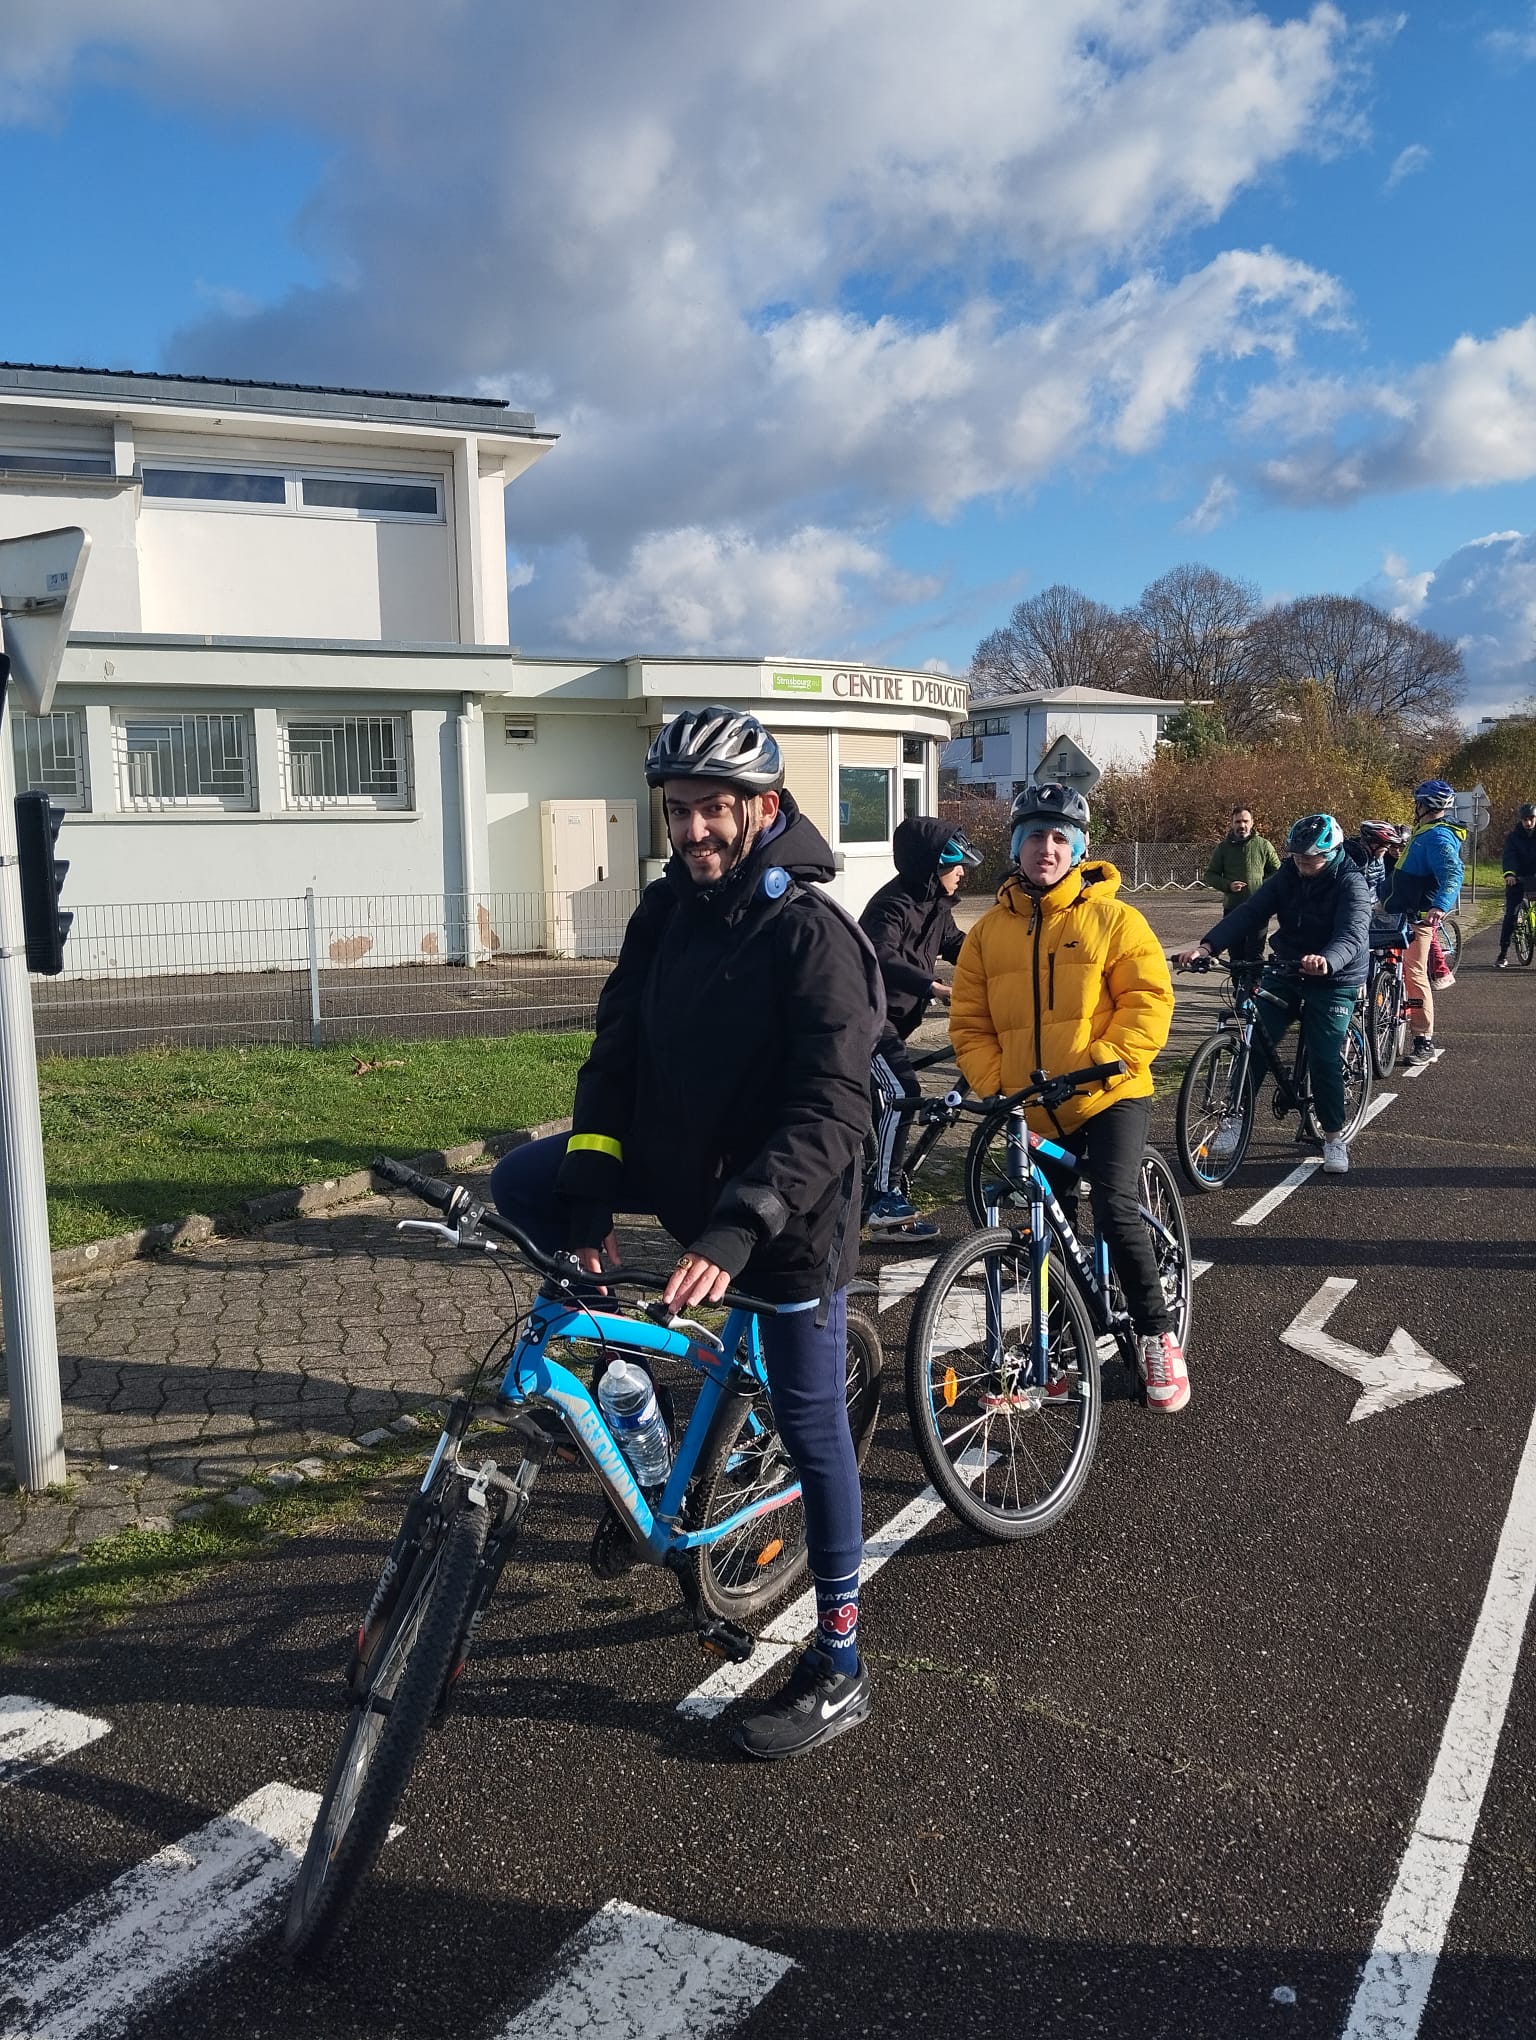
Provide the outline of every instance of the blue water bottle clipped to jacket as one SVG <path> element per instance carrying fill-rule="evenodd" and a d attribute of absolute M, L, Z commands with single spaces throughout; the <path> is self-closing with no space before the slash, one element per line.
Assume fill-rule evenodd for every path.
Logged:
<path fill-rule="evenodd" d="M 645 1370 L 625 1360 L 615 1360 L 605 1369 L 598 1387 L 598 1401 L 606 1420 L 642 1489 L 654 1490 L 664 1486 L 671 1467 L 671 1447 L 666 1425 L 659 1409 L 653 1383 Z"/>

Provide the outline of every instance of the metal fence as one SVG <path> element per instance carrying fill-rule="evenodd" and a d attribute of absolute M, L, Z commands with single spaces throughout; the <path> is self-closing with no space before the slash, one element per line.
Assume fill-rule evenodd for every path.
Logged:
<path fill-rule="evenodd" d="M 1215 846 L 1213 842 L 1149 842 L 1143 841 L 1093 842 L 1090 855 L 1113 862 L 1121 873 L 1123 888 L 1132 891 L 1155 890 L 1195 890 L 1203 885 L 1203 874 Z"/>
<path fill-rule="evenodd" d="M 591 1028 L 597 998 L 639 894 L 605 887 L 570 893 L 320 896 L 77 907 L 61 977 L 33 979 L 34 1024 L 40 1054 L 98 1055 L 160 1045 L 219 1046 L 271 1042 L 316 1045 L 381 1035 L 418 1039 Z"/>

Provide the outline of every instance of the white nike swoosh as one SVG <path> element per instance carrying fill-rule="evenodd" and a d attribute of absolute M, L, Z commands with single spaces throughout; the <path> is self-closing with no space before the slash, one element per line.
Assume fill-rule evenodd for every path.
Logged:
<path fill-rule="evenodd" d="M 856 1692 L 851 1692 L 838 1702 L 822 1701 L 820 1709 L 820 1718 L 824 1721 L 834 1718 L 861 1696 Z"/>

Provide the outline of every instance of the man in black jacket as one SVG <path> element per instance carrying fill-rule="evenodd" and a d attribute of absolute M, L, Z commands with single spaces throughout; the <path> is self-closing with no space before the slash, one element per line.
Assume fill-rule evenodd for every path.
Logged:
<path fill-rule="evenodd" d="M 1513 936 L 1516 919 L 1528 891 L 1536 891 L 1536 804 L 1526 803 L 1520 807 L 1517 825 L 1506 837 L 1503 849 L 1502 865 L 1506 898 L 1495 968 L 1508 969 L 1508 949 Z"/>
<path fill-rule="evenodd" d="M 1358 994 L 1367 976 L 1372 898 L 1362 871 L 1346 853 L 1342 828 L 1332 815 L 1314 814 L 1295 822 L 1287 837 L 1287 854 L 1278 871 L 1218 922 L 1195 948 L 1182 952 L 1177 961 L 1186 966 L 1265 928 L 1271 916 L 1278 921 L 1270 942 L 1271 958 L 1258 987 L 1261 1030 L 1271 1051 L 1298 1015 L 1306 1047 L 1317 1116 L 1323 1135 L 1323 1166 L 1326 1173 L 1346 1174 L 1350 1164 L 1343 1130 L 1346 1116 L 1343 1050 Z"/>
<path fill-rule="evenodd" d="M 651 1211 L 685 1248 L 667 1283 L 664 1299 L 678 1311 L 717 1300 L 734 1281 L 781 1308 L 760 1324 L 777 1428 L 801 1479 L 818 1636 L 775 1701 L 736 1729 L 737 1746 L 762 1759 L 801 1755 L 868 1716 L 871 1685 L 856 1644 L 863 1505 L 846 1407 L 846 1289 L 858 1263 L 859 1166 L 870 1121 L 869 1058 L 883 1020 L 878 966 L 858 928 L 818 887 L 834 874 L 832 851 L 785 791 L 779 745 L 752 715 L 709 705 L 677 716 L 655 738 L 646 761 L 647 783 L 661 788 L 672 854 L 663 877 L 645 890 L 598 1003 L 594 1046 L 578 1078 L 571 1133 L 512 1150 L 491 1178 L 496 1206 L 551 1250 L 567 1244 L 594 1273 L 617 1260 L 613 1213 Z"/>
<path fill-rule="evenodd" d="M 935 817 L 916 817 L 899 823 L 891 842 L 897 875 L 871 897 L 859 919 L 878 957 L 885 992 L 887 1028 L 875 1051 L 871 1070 L 878 1116 L 875 1133 L 877 1161 L 876 1192 L 866 1219 L 873 1231 L 898 1229 L 907 1237 L 936 1235 L 939 1227 L 921 1219 L 900 1187 L 900 1172 L 911 1125 L 911 1112 L 901 1109 L 901 1101 L 919 1096 L 922 1088 L 904 1044 L 922 1022 L 930 997 L 948 1002 L 949 984 L 934 977 L 938 961 L 956 962 L 964 939 L 951 910 L 967 871 L 982 861 L 963 833 Z"/>

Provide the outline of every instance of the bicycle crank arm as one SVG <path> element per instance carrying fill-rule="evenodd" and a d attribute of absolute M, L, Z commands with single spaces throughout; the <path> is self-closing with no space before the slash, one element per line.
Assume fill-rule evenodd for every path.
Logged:
<path fill-rule="evenodd" d="M 713 1616 L 703 1605 L 693 1576 L 681 1554 L 669 1553 L 665 1562 L 675 1577 L 702 1648 L 731 1662 L 745 1662 L 755 1649 L 755 1638 L 742 1626 L 728 1619 Z"/>

